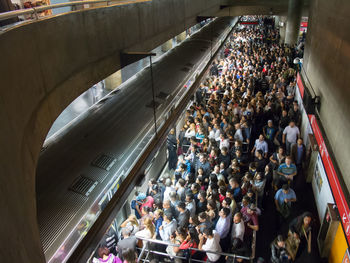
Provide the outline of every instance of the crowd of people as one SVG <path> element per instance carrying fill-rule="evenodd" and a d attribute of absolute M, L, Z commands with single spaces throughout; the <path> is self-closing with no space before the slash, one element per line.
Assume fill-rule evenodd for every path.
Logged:
<path fill-rule="evenodd" d="M 168 171 L 159 180 L 151 179 L 146 192 L 138 192 L 131 204 L 133 212 L 121 226 L 123 239 L 118 242 L 116 249 L 119 258 L 125 262 L 136 262 L 136 247 L 148 246 L 148 248 L 167 254 L 173 262 L 187 262 L 189 257 L 210 262 L 249 262 L 254 234 L 259 232 L 259 216 L 263 213 L 267 195 L 274 196 L 276 210 L 278 211 L 280 224 L 289 223 L 288 235 L 278 235 L 271 245 L 271 258 L 256 261 L 277 263 L 292 262 L 306 249 L 310 250 L 311 221 L 312 215 L 307 212 L 292 220 L 293 203 L 298 200 L 294 189 L 296 178 L 301 176 L 306 155 L 306 150 L 300 134 L 301 115 L 298 104 L 295 100 L 296 74 L 292 62 L 298 51 L 279 42 L 279 33 L 272 23 L 265 24 L 263 18 L 259 18 L 259 25 L 240 26 L 235 29 L 224 49 L 221 58 L 212 64 L 209 75 L 196 92 L 195 101 L 185 114 L 183 128 L 177 132 L 173 128 L 167 137 L 168 159 Z M 169 245 L 151 243 L 144 239 L 165 240 Z M 220 251 L 241 256 L 237 257 L 222 256 Z M 163 257 L 152 255 L 154 262 L 164 261 Z M 109 253 L 105 253 L 101 257 L 107 259 Z"/>

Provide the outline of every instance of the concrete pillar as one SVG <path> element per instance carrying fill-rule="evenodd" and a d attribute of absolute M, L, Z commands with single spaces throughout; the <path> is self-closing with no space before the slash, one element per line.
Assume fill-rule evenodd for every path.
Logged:
<path fill-rule="evenodd" d="M 288 13 L 286 31 L 285 43 L 293 45 L 297 43 L 298 35 L 300 26 L 301 18 L 301 14 L 303 2 L 302 0 L 289 0 L 288 7 Z"/>
<path fill-rule="evenodd" d="M 169 40 L 162 45 L 161 50 L 164 52 L 166 52 L 172 48 L 172 39 Z"/>
<path fill-rule="evenodd" d="M 105 79 L 105 89 L 108 90 L 113 90 L 117 88 L 122 82 L 122 77 L 121 70 L 118 70 L 118 71 L 112 74 Z"/>
<path fill-rule="evenodd" d="M 176 36 L 176 39 L 178 43 L 180 43 L 186 39 L 186 31 L 183 31 L 183 32 Z"/>
<path fill-rule="evenodd" d="M 284 43 L 285 41 L 286 29 L 286 25 L 287 17 L 283 16 L 279 16 L 278 18 L 279 22 L 279 24 L 282 24 L 279 27 L 280 39 L 280 43 Z"/>

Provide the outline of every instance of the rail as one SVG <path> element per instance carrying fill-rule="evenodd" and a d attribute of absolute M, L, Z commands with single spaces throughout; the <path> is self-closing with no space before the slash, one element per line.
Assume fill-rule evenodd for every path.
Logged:
<path fill-rule="evenodd" d="M 150 2 L 152 0 L 88 0 L 84 1 L 75 1 L 71 2 L 63 3 L 48 5 L 41 6 L 24 9 L 17 10 L 0 13 L 0 21 L 13 18 L 17 18 L 20 16 L 29 15 L 33 15 L 34 13 L 35 19 L 36 20 L 37 20 L 41 17 L 39 13 L 44 11 L 65 7 L 69 7 L 82 6 L 90 4 L 102 3 L 106 3 L 105 7 L 106 6 L 122 5 L 146 2 Z M 93 7 L 88 7 L 91 8 L 95 8 Z M 47 16 L 42 16 L 45 17 L 49 17 Z M 69 12 L 65 12 L 63 13 L 67 13 Z"/>
<path fill-rule="evenodd" d="M 157 244 L 176 247 L 179 247 L 180 245 L 165 241 L 153 239 L 138 237 L 139 240 L 146 241 L 144 245 L 138 258 L 138 263 L 139 261 L 147 259 L 150 253 L 152 253 L 170 257 L 170 256 L 169 254 L 147 248 L 149 243 L 153 244 Z M 220 252 L 209 250 L 204 250 L 196 248 L 189 248 L 186 250 L 195 251 L 196 251 L 219 255 L 221 256 L 230 257 L 235 259 L 238 258 L 252 261 L 255 257 L 255 245 L 254 248 L 254 252 L 250 257 L 238 255 L 239 254 L 233 254 L 224 252 Z M 195 259 L 191 259 L 192 261 L 201 262 L 207 262 L 201 260 Z M 177 258 L 186 259 L 185 257 L 177 256 L 171 256 L 172 257 Z M 145 259 L 143 259 L 143 255 L 147 250 L 147 254 L 145 258 Z M 252 252 L 253 250 L 253 243 L 252 245 Z M 190 256 L 191 258 L 191 252 L 190 254 L 189 252 Z M 254 233 L 256 233 L 255 230 Z"/>

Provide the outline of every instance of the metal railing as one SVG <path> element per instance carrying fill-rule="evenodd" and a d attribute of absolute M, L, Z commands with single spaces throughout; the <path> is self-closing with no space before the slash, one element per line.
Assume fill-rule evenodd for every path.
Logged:
<path fill-rule="evenodd" d="M 101 3 L 105 3 L 104 7 L 105 6 L 123 5 L 127 4 L 131 4 L 145 2 L 149 2 L 152 0 L 88 0 L 84 1 L 76 1 L 56 4 L 39 6 L 37 7 L 33 7 L 25 9 L 21 9 L 2 13 L 0 13 L 0 21 L 13 18 L 18 18 L 19 16 L 30 15 L 34 15 L 34 20 L 38 20 L 39 18 L 52 16 L 53 15 L 44 16 L 40 16 L 40 12 L 59 8 L 68 7 L 84 6 L 85 5 Z M 103 7 L 103 6 L 92 6 L 87 8 Z M 80 11 L 78 10 L 71 10 L 74 11 Z M 68 13 L 67 11 L 62 13 Z"/>
<path fill-rule="evenodd" d="M 188 260 L 190 262 L 194 261 L 195 262 L 207 262 L 199 259 L 193 259 L 192 257 L 192 253 L 189 253 L 189 258 L 187 258 L 183 256 L 173 256 L 166 253 L 149 248 L 149 244 L 157 244 L 175 247 L 180 247 L 180 245 L 165 241 L 154 239 L 150 239 L 148 238 L 136 237 L 140 240 L 145 241 L 144 245 L 143 246 L 138 258 L 138 262 L 142 261 L 147 262 L 150 253 L 160 255 L 171 258 L 175 258 Z M 210 250 L 206 250 L 195 248 L 191 248 L 185 249 L 191 251 L 207 253 L 214 254 L 226 257 L 230 257 L 234 259 L 238 258 L 251 261 L 255 258 L 255 249 L 256 231 L 253 232 L 252 253 L 250 257 L 229 253 L 223 252 L 219 252 Z M 144 257 L 145 252 L 148 252 L 147 253 L 146 257 Z"/>

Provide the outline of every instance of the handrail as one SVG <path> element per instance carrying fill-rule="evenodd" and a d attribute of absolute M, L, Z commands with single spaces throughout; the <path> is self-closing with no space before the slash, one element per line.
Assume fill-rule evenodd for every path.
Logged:
<path fill-rule="evenodd" d="M 248 260 L 252 259 L 252 257 L 248 257 L 234 254 L 224 252 L 220 252 L 209 250 L 204 250 L 196 248 L 191 248 L 190 246 L 189 250 L 198 251 L 214 254 L 231 257 L 236 258 L 240 258 Z M 153 243 L 165 245 L 176 247 L 178 247 L 181 245 L 161 240 L 145 238 L 141 237 L 137 237 L 137 239 L 139 239 L 143 241 L 146 241 L 146 244 L 151 243 Z M 146 246 L 142 247 L 144 248 Z M 141 249 L 143 250 L 145 249 Z"/>
<path fill-rule="evenodd" d="M 36 14 L 36 19 L 38 19 L 37 13 L 40 12 L 52 9 L 74 6 L 90 4 L 99 3 L 105 2 L 107 6 L 119 5 L 124 4 L 131 4 L 136 3 L 149 2 L 153 0 L 100 0 L 87 0 L 85 1 L 75 1 L 71 2 L 54 4 L 35 7 L 30 8 L 26 9 L 17 10 L 0 13 L 0 21 L 8 19 L 15 18 L 19 16 L 30 14 Z"/>

